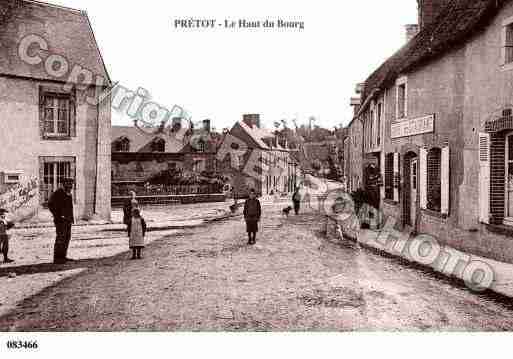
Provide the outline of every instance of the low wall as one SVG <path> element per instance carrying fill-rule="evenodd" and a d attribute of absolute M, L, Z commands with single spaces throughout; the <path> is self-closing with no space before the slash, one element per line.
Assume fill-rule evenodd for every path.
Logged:
<path fill-rule="evenodd" d="M 178 204 L 210 203 L 213 202 L 226 202 L 226 195 L 222 194 L 201 194 L 199 195 L 174 195 L 152 196 L 143 196 L 137 197 L 137 201 L 142 205 L 155 205 Z M 126 201 L 131 197 L 127 196 L 119 196 L 117 197 L 112 197 L 112 207 L 122 207 Z"/>

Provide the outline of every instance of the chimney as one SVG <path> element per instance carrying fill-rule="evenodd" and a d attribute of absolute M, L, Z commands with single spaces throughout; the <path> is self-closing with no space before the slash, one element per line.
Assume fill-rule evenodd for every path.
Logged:
<path fill-rule="evenodd" d="M 415 24 L 407 24 L 409 25 L 405 25 L 406 41 L 407 43 L 416 36 L 419 31 L 419 25 Z"/>
<path fill-rule="evenodd" d="M 361 98 L 353 97 L 352 97 L 350 101 L 350 105 L 353 107 L 354 115 L 355 117 L 358 112 L 360 108 L 361 104 Z"/>
<path fill-rule="evenodd" d="M 258 114 L 247 114 L 243 115 L 243 122 L 248 126 L 251 128 L 261 128 L 260 115 Z"/>
<path fill-rule="evenodd" d="M 205 132 L 210 133 L 211 131 L 211 121 L 210 119 L 207 119 L 203 120 L 203 129 Z"/>
<path fill-rule="evenodd" d="M 358 83 L 356 86 L 355 90 L 356 94 L 360 94 L 359 95 L 363 94 L 363 93 L 365 89 L 365 83 Z"/>
<path fill-rule="evenodd" d="M 178 132 L 182 127 L 182 118 L 180 117 L 174 117 L 172 120 L 172 131 L 174 132 Z"/>
<path fill-rule="evenodd" d="M 440 14 L 444 7 L 453 0 L 417 0 L 418 4 L 419 26 L 421 30 L 426 27 L 432 24 Z"/>

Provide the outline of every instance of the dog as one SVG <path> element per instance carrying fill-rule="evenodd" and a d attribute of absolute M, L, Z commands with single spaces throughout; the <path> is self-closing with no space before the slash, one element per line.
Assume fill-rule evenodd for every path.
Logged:
<path fill-rule="evenodd" d="M 291 206 L 289 206 L 287 207 L 282 210 L 282 214 L 287 217 L 288 217 L 290 213 L 293 209 Z"/>

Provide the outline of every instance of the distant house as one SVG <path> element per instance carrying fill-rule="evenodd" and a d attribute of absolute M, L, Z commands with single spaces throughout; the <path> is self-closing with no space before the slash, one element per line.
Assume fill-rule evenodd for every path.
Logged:
<path fill-rule="evenodd" d="M 59 187 L 65 177 L 75 178 L 74 200 L 76 218 L 89 218 L 96 215 L 104 219 L 110 219 L 110 152 L 111 106 L 109 97 L 97 104 L 100 93 L 112 85 L 92 30 L 87 14 L 83 11 L 33 1 L 15 0 L 1 0 L 0 5 L 0 139 L 2 147 L 0 158 L 0 206 L 16 211 L 37 211 L 45 206 L 51 193 Z M 93 76 L 81 78 L 71 76 L 72 70 L 81 67 Z M 24 199 L 17 198 L 20 193 L 25 195 Z M 29 200 L 31 209 L 23 207 L 28 205 Z M 25 196 L 30 193 L 31 199 Z"/>
<path fill-rule="evenodd" d="M 195 173 L 200 175 L 206 172 L 214 174 L 217 170 L 216 154 L 218 145 L 222 140 L 222 135 L 211 131 L 210 120 L 204 120 L 203 128 L 194 130 L 181 140 L 171 134 L 134 127 L 112 126 L 112 183 L 114 192 L 118 192 L 119 187 L 123 187 L 145 183 L 153 176 L 167 170 L 182 170 Z"/>
<path fill-rule="evenodd" d="M 346 178 L 346 185 L 348 190 L 352 192 L 362 189 L 363 173 L 363 126 L 356 116 L 355 116 L 347 126 L 347 136 L 344 142 L 344 150 L 345 154 L 344 167 L 344 174 Z M 359 98 L 351 98 L 351 104 L 352 105 L 355 115 L 359 110 L 361 102 Z M 359 85 L 356 92 L 360 92 L 363 85 Z"/>
<path fill-rule="evenodd" d="M 299 178 L 299 165 L 293 154 L 295 150 L 290 149 L 282 139 L 277 138 L 273 132 L 261 127 L 260 114 L 243 115 L 243 120 L 236 123 L 229 132 L 228 140 L 234 138 L 244 144 L 246 151 L 231 151 L 229 158 L 223 161 L 223 171 L 230 174 L 236 197 L 245 197 L 250 189 L 255 189 L 259 195 L 265 196 L 275 194 L 287 194 L 293 192 L 298 183 Z M 237 161 L 232 161 L 231 156 L 237 157 Z M 234 169 L 233 163 L 237 165 Z"/>
<path fill-rule="evenodd" d="M 180 152 L 184 146 L 183 142 L 165 134 L 153 134 L 147 129 L 142 129 L 135 127 L 112 126 L 112 142 L 111 146 L 112 154 L 112 185 L 143 183 L 151 176 L 167 169 L 172 169 L 181 168 L 183 164 L 183 157 Z"/>

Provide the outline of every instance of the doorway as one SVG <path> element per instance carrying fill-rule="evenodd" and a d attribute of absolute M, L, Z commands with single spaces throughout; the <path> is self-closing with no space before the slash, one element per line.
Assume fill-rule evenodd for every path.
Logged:
<path fill-rule="evenodd" d="M 419 170 L 419 163 L 417 155 L 411 152 L 405 156 L 404 165 L 404 187 L 403 198 L 404 202 L 403 213 L 403 221 L 404 225 L 415 226 L 417 217 L 418 199 Z"/>
<path fill-rule="evenodd" d="M 513 132 L 506 135 L 505 166 L 505 213 L 504 224 L 509 225 L 513 225 Z"/>

